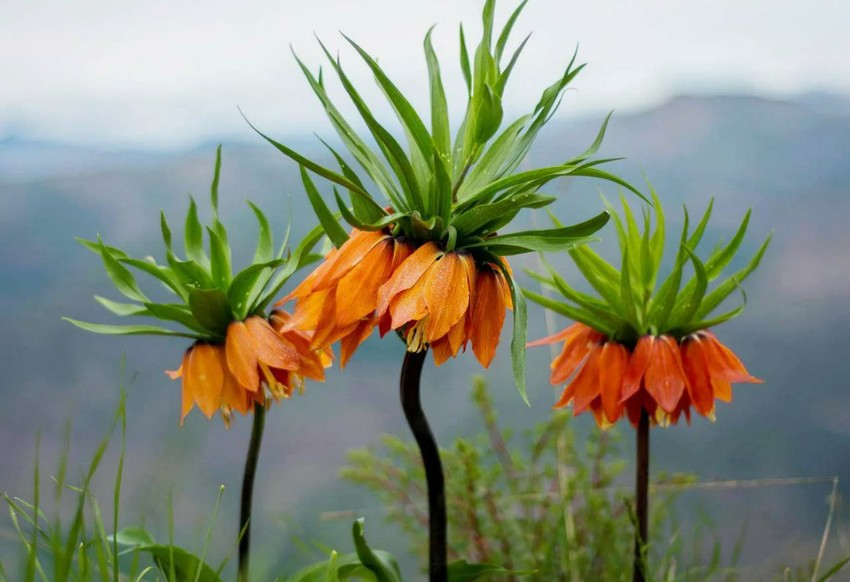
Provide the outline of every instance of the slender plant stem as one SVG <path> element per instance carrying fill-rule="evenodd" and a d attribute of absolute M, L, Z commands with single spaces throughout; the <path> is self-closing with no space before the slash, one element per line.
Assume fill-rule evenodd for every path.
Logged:
<path fill-rule="evenodd" d="M 645 582 L 646 554 L 646 546 L 648 538 L 648 494 L 649 472 L 649 449 L 650 421 L 648 411 L 642 410 L 637 430 L 636 481 L 636 506 L 637 528 L 634 547 L 633 582 Z"/>
<path fill-rule="evenodd" d="M 238 557 L 238 582 L 248 582 L 250 566 L 250 543 L 252 504 L 255 477 L 263 435 L 265 420 L 265 406 L 257 404 L 254 411 L 252 429 L 249 446 L 247 453 L 241 493 L 240 526 L 240 533 Z"/>
<path fill-rule="evenodd" d="M 429 514 L 429 581 L 434 582 L 447 582 L 447 534 L 444 475 L 437 445 L 421 406 L 420 393 L 420 378 L 427 351 L 420 352 L 407 352 L 402 366 L 400 382 L 400 394 L 402 407 L 408 423 L 420 450 L 426 476 Z"/>

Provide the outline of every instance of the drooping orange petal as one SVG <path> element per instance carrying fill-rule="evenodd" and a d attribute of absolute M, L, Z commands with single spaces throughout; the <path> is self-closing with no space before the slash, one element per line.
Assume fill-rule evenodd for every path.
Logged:
<path fill-rule="evenodd" d="M 731 383 L 721 378 L 712 377 L 711 381 L 714 397 L 722 401 L 727 403 L 732 401 L 732 390 Z"/>
<path fill-rule="evenodd" d="M 392 240 L 387 239 L 374 246 L 358 265 L 340 279 L 336 288 L 336 316 L 338 325 L 343 326 L 357 321 L 373 312 L 377 306 L 379 287 L 385 283 L 392 273 L 394 246 Z"/>
<path fill-rule="evenodd" d="M 678 346 L 673 338 L 666 335 L 656 339 L 653 355 L 648 364 L 644 378 L 644 383 L 647 391 L 664 411 L 670 414 L 674 412 L 685 388 L 686 378 L 682 366 Z"/>
<path fill-rule="evenodd" d="M 705 343 L 704 349 L 709 367 L 712 377 L 720 378 L 731 383 L 745 382 L 750 383 L 762 383 L 762 380 L 751 376 L 737 356 L 728 348 L 724 345 L 711 333 L 706 330 L 700 334 Z"/>
<path fill-rule="evenodd" d="M 184 354 L 183 358 L 180 365 L 177 370 L 166 370 L 165 373 L 170 379 L 175 380 L 182 377 L 183 373 L 184 367 L 186 363 L 188 355 L 188 350 Z"/>
<path fill-rule="evenodd" d="M 435 242 L 431 241 L 420 247 L 406 258 L 395 270 L 391 278 L 379 289 L 377 313 L 380 317 L 389 309 L 391 300 L 400 293 L 413 287 L 421 278 L 426 271 L 443 252 Z"/>
<path fill-rule="evenodd" d="M 316 330 L 319 324 L 326 303 L 332 295 L 334 289 L 324 289 L 298 299 L 293 313 L 286 323 L 284 329 Z"/>
<path fill-rule="evenodd" d="M 248 398 L 247 393 L 238 383 L 228 368 L 225 349 L 220 349 L 215 351 L 219 359 L 219 363 L 223 372 L 223 379 L 221 399 L 221 405 L 224 412 L 231 410 L 235 410 L 243 415 L 248 413 L 251 408 L 251 404 Z"/>
<path fill-rule="evenodd" d="M 457 252 L 447 253 L 430 268 L 423 276 L 425 283 L 423 290 L 424 298 L 429 314 L 429 319 L 426 336 L 429 343 L 447 334 L 450 328 L 465 316 L 469 307 L 469 288 L 467 275 Z"/>
<path fill-rule="evenodd" d="M 220 407 L 224 376 L 224 372 L 221 367 L 219 354 L 216 352 L 222 347 L 200 342 L 190 351 L 185 380 L 190 383 L 190 391 L 199 409 L 210 419 Z"/>
<path fill-rule="evenodd" d="M 257 316 L 252 316 L 244 322 L 254 339 L 254 346 L 258 362 L 263 363 L 273 368 L 278 368 L 288 370 L 298 370 L 298 352 L 278 334 L 264 318 Z"/>
<path fill-rule="evenodd" d="M 579 333 L 586 327 L 579 323 L 575 323 L 555 334 L 525 344 L 527 348 L 533 347 L 537 347 L 563 341 Z"/>
<path fill-rule="evenodd" d="M 356 350 L 371 334 L 375 326 L 374 319 L 365 319 L 358 323 L 356 329 L 342 338 L 340 342 L 340 367 L 344 368 Z"/>
<path fill-rule="evenodd" d="M 625 401 L 638 392 L 650 361 L 654 358 L 654 353 L 656 348 L 657 340 L 655 336 L 648 335 L 640 337 L 636 346 L 631 355 L 623 381 L 623 389 L 622 400 Z"/>
<path fill-rule="evenodd" d="M 603 336 L 591 328 L 580 324 L 575 324 L 573 333 L 566 337 L 561 353 L 553 359 L 551 366 L 550 383 L 557 384 L 565 381 L 575 373 L 592 349 L 602 341 Z"/>
<path fill-rule="evenodd" d="M 230 371 L 243 389 L 251 391 L 258 391 L 260 382 L 258 368 L 258 362 L 254 336 L 243 322 L 233 322 L 228 327 L 225 345 L 227 364 Z"/>
<path fill-rule="evenodd" d="M 432 343 L 430 347 L 434 357 L 435 366 L 440 366 L 447 361 L 450 357 L 454 357 L 457 353 L 452 350 L 448 337 L 446 336 Z"/>
<path fill-rule="evenodd" d="M 424 288 L 427 280 L 424 277 L 419 280 L 410 288 L 405 290 L 394 296 L 390 305 L 389 311 L 391 316 L 391 328 L 396 329 L 412 321 L 418 321 L 425 317 L 428 313 L 427 307 L 424 298 Z"/>
<path fill-rule="evenodd" d="M 506 313 L 503 295 L 499 283 L 500 273 L 493 272 L 488 266 L 478 272 L 472 310 L 471 336 L 473 352 L 481 365 L 486 368 L 490 365 L 498 345 Z"/>
<path fill-rule="evenodd" d="M 580 414 L 586 410 L 592 401 L 600 395 L 600 385 L 599 381 L 600 367 L 600 356 L 603 349 L 596 344 L 590 353 L 585 363 L 571 383 L 575 385 L 575 394 L 573 402 L 574 415 Z"/>
<path fill-rule="evenodd" d="M 623 412 L 624 406 L 621 401 L 623 381 L 628 363 L 629 355 L 625 347 L 617 342 L 609 341 L 602 345 L 599 364 L 599 382 L 601 394 L 601 404 L 608 422 L 613 423 L 619 419 Z"/>
<path fill-rule="evenodd" d="M 314 291 L 326 288 L 347 274 L 352 269 L 378 244 L 390 236 L 382 231 L 359 231 L 355 229 L 348 241 L 339 248 L 332 263 L 326 268 L 318 272 L 312 290 Z"/>
<path fill-rule="evenodd" d="M 698 412 L 704 416 L 709 416 L 714 409 L 714 395 L 705 354 L 703 349 L 702 340 L 699 336 L 691 336 L 683 341 L 680 348 L 683 366 L 688 382 L 688 389 L 690 400 Z"/>

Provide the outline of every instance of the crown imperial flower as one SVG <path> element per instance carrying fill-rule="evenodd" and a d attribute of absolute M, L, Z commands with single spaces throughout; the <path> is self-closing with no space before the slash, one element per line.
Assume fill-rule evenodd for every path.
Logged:
<path fill-rule="evenodd" d="M 218 216 L 218 190 L 222 150 L 218 148 L 211 192 L 212 224 L 206 227 L 209 242 L 208 251 L 204 248 L 204 229 L 198 217 L 197 206 L 191 197 L 185 224 L 185 260 L 178 258 L 172 244 L 172 234 L 163 212 L 160 219 L 167 264 L 161 265 L 152 259 L 139 260 L 101 242 L 81 240 L 82 244 L 101 256 L 107 273 L 118 291 L 132 302 L 120 303 L 96 295 L 95 299 L 114 315 L 150 317 L 172 325 L 168 327 L 148 325 L 106 325 L 65 319 L 86 330 L 103 334 L 136 335 L 140 334 L 185 337 L 196 340 L 185 353 L 179 368 L 166 373 L 173 379 L 182 378 L 182 405 L 181 422 L 195 405 L 209 418 L 219 411 L 228 424 L 234 411 L 246 415 L 257 405 L 287 397 L 303 384 L 303 377 L 322 381 L 324 368 L 330 365 L 329 353 L 313 349 L 310 335 L 297 329 L 283 327 L 290 315 L 276 310 L 268 321 L 263 312 L 292 274 L 315 258 L 310 252 L 324 234 L 320 228 L 314 229 L 288 258 L 284 257 L 286 242 L 275 252 L 269 223 L 262 211 L 249 202 L 259 224 L 258 244 L 252 265 L 233 275 L 227 231 Z M 143 272 L 162 283 L 179 302 L 165 303 L 153 301 L 141 290 L 130 268 Z M 174 330 L 173 323 L 184 328 Z"/>
<path fill-rule="evenodd" d="M 743 305 L 713 318 L 710 314 L 734 291 L 740 288 L 740 284 L 758 265 L 771 239 L 766 240 L 746 266 L 709 291 L 709 283 L 716 279 L 737 254 L 747 229 L 750 212 L 746 214 L 735 236 L 703 262 L 695 253 L 711 214 L 711 203 L 693 233 L 689 232 L 687 209 L 679 248 L 672 271 L 656 290 L 656 282 L 663 254 L 665 221 L 661 204 L 653 191 L 656 226 L 652 231 L 647 210 L 642 233 L 624 199 L 624 219 L 609 205 L 618 233 L 623 260 L 619 271 L 586 246 L 569 251 L 574 262 L 601 299 L 577 291 L 549 266 L 548 276 L 532 275 L 544 285 L 561 293 L 568 300 L 564 303 L 524 289 L 527 298 L 577 321 L 559 334 L 529 343 L 529 347 L 563 341 L 562 351 L 552 362 L 551 384 L 567 383 L 556 407 L 572 404 L 575 415 L 590 409 L 600 427 L 609 427 L 625 414 L 636 427 L 644 410 L 657 425 L 676 424 L 683 414 L 690 422 L 691 410 L 714 420 L 716 400 L 731 402 L 733 382 L 761 383 L 748 372 L 736 355 L 719 341 L 710 329 L 742 313 Z M 695 276 L 682 286 L 683 272 L 687 262 L 692 264 Z"/>

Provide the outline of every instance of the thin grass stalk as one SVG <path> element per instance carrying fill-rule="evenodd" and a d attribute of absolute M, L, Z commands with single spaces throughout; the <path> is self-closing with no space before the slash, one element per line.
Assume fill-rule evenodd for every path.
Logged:
<path fill-rule="evenodd" d="M 815 565 L 813 571 L 811 581 L 814 582 L 818 581 L 818 576 L 826 548 L 833 519 L 836 509 L 838 490 L 838 485 L 839 481 L 838 477 L 834 477 L 832 483 L 832 487 L 829 504 L 829 513 L 825 525 Z"/>
<path fill-rule="evenodd" d="M 256 472 L 262 442 L 265 420 L 265 406 L 257 404 L 254 411 L 252 430 L 246 460 L 242 486 L 240 511 L 239 532 L 238 571 L 238 582 L 249 582 L 250 566 L 250 541 L 253 491 Z"/>
<path fill-rule="evenodd" d="M 434 582 L 447 582 L 447 530 L 444 476 L 438 447 L 430 428 L 421 405 L 420 392 L 420 378 L 427 351 L 406 352 L 400 376 L 400 399 L 405 416 L 419 448 L 426 476 L 429 518 L 429 581 Z"/>
<path fill-rule="evenodd" d="M 650 423 L 649 414 L 646 410 L 642 410 L 637 430 L 636 447 L 637 451 L 636 460 L 636 501 L 635 499 L 637 525 L 634 548 L 633 573 L 633 582 L 646 582 L 646 562 L 648 535 L 648 520 L 649 450 Z"/>

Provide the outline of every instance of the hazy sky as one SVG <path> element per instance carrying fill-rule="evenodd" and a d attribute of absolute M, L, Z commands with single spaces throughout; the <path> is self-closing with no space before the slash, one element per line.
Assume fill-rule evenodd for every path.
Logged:
<path fill-rule="evenodd" d="M 312 34 L 317 33 L 333 51 L 338 49 L 355 79 L 372 86 L 362 65 L 337 34 L 340 29 L 368 49 L 418 105 L 426 101 L 426 76 L 420 41 L 430 24 L 438 24 L 434 38 L 456 111 L 463 108 L 457 53 L 457 25 L 463 20 L 471 44 L 478 38 L 480 0 L 243 0 L 239 2 L 166 0 L 0 0 L 0 137 L 14 134 L 33 138 L 132 146 L 178 146 L 220 136 L 252 138 L 236 109 L 238 104 L 258 126 L 278 134 L 310 131 L 331 132 L 289 51 L 290 43 L 313 69 L 323 60 Z M 655 104 L 678 92 L 707 93 L 746 91 L 778 96 L 813 90 L 850 92 L 850 0 L 531 0 L 516 28 L 516 42 L 529 31 L 534 33 L 512 80 L 505 106 L 515 112 L 534 104 L 541 89 L 557 77 L 578 43 L 580 59 L 589 63 L 562 106 L 561 116 L 610 109 L 626 111 Z M 498 13 L 502 20 L 514 3 L 500 0 Z M 382 99 L 375 91 L 364 91 L 370 98 Z"/>

